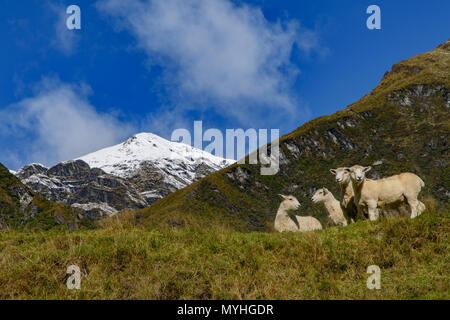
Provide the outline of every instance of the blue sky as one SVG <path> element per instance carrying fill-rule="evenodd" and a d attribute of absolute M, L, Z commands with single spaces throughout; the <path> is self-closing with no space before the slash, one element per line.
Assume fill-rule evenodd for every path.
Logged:
<path fill-rule="evenodd" d="M 0 162 L 13 170 L 33 161 L 49 165 L 76 157 L 122 141 L 133 134 L 144 131 L 154 132 L 168 139 L 176 128 L 192 128 L 194 120 L 203 120 L 203 128 L 217 128 L 225 132 L 225 128 L 279 128 L 281 135 L 290 132 L 308 120 L 342 109 L 373 89 L 387 70 L 399 61 L 430 50 L 449 38 L 450 22 L 450 2 L 445 0 L 421 1 L 284 1 L 254 0 L 250 1 L 210 0 L 125 1 L 111 0 L 87 1 L 4 1 L 0 5 L 0 35 L 2 42 L 0 53 L 0 148 Z M 81 30 L 67 30 L 65 23 L 67 5 L 76 4 L 81 8 Z M 381 7 L 381 30 L 369 30 L 366 26 L 366 9 L 371 3 Z"/>

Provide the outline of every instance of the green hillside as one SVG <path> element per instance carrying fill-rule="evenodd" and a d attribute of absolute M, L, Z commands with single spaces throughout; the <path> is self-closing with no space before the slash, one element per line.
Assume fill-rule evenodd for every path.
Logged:
<path fill-rule="evenodd" d="M 449 73 L 450 41 L 434 50 L 399 63 L 392 68 L 373 91 L 342 111 L 310 121 L 293 132 L 281 138 L 281 164 L 279 174 L 272 176 L 262 176 L 258 165 L 235 165 L 215 173 L 158 201 L 149 208 L 121 213 L 98 222 L 94 230 L 85 230 L 92 225 L 73 208 L 46 200 L 32 192 L 0 164 L 0 299 L 450 299 L 449 255 L 450 207 L 449 139 L 450 119 Z M 325 226 L 331 226 L 322 207 L 312 203 L 310 198 L 315 189 L 325 186 L 338 196 L 338 187 L 328 169 L 357 163 L 373 165 L 370 175 L 375 178 L 405 171 L 416 172 L 427 183 L 421 196 L 428 209 L 416 219 L 382 217 L 376 221 L 359 221 L 346 227 L 339 226 L 309 233 L 270 233 L 280 199 L 278 193 L 294 194 L 302 204 L 299 214 L 317 216 Z M 71 265 L 80 266 L 82 273 L 81 290 L 68 290 L 66 268 Z M 381 269 L 381 290 L 368 290 L 366 268 L 375 264 Z"/>
<path fill-rule="evenodd" d="M 346 227 L 337 227 L 309 233 L 244 233 L 222 230 L 180 228 L 176 229 L 135 227 L 124 219 L 105 221 L 103 229 L 72 232 L 53 231 L 24 233 L 10 230 L 0 233 L 0 299 L 450 299 L 450 276 L 449 245 L 450 215 L 426 212 L 417 218 L 381 219 L 375 222 L 361 221 Z M 71 265 L 78 265 L 82 271 L 81 290 L 68 290 L 66 268 Z M 369 290 L 366 286 L 369 265 L 378 265 L 381 271 L 381 290 Z"/>
<path fill-rule="evenodd" d="M 5 229 L 34 230 L 46 230 L 54 228 L 74 230 L 81 227 L 93 227 L 93 223 L 84 218 L 78 216 L 79 212 L 75 209 L 60 203 L 54 203 L 38 195 L 22 184 L 20 180 L 10 173 L 7 168 L 0 164 L 0 230 Z"/>
<path fill-rule="evenodd" d="M 435 203 L 440 210 L 449 210 L 450 184 L 449 156 L 450 106 L 450 40 L 435 49 L 394 65 L 373 91 L 345 109 L 334 114 L 318 118 L 307 123 L 280 139 L 281 163 L 279 173 L 273 176 L 261 176 L 259 165 L 234 165 L 211 175 L 158 201 L 150 207 L 136 212 L 136 223 L 172 227 L 188 226 L 201 227 L 228 227 L 242 231 L 270 231 L 280 200 L 277 193 L 294 194 L 302 205 L 299 214 L 316 216 L 325 225 L 329 225 L 326 212 L 321 206 L 313 204 L 310 199 L 315 189 L 325 186 L 338 198 L 339 189 L 328 169 L 359 164 L 374 166 L 368 178 L 377 178 L 407 171 L 415 173 L 422 177 L 426 185 L 421 194 L 422 200 L 428 203 Z"/>

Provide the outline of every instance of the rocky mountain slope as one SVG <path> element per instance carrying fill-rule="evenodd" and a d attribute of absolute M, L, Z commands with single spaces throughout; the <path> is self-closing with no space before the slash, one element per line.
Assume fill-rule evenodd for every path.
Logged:
<path fill-rule="evenodd" d="M 147 203 L 141 196 L 133 184 L 124 179 L 112 175 L 106 174 L 103 170 L 96 168 L 91 169 L 87 163 L 81 160 L 60 163 L 50 169 L 38 164 L 31 164 L 20 169 L 16 175 L 23 183 L 42 196 L 56 202 L 62 202 L 73 207 L 78 208 L 83 211 L 83 215 L 95 220 L 105 216 L 109 216 L 114 214 L 123 209 L 136 209 L 145 207 Z"/>
<path fill-rule="evenodd" d="M 76 160 L 63 162 L 49 168 L 39 164 L 30 164 L 17 171 L 16 175 L 22 182 L 41 195 L 53 201 L 62 202 L 82 210 L 85 216 L 94 219 L 112 215 L 124 209 L 139 209 L 150 205 L 157 200 L 213 172 L 232 164 L 234 161 L 216 157 L 208 153 L 181 143 L 172 142 L 150 133 L 142 133 L 134 136 L 123 143 L 86 155 Z"/>
<path fill-rule="evenodd" d="M 30 230 L 31 229 L 48 229 L 59 226 L 70 230 L 74 230 L 83 226 L 87 227 L 91 225 L 89 221 L 81 215 L 81 211 L 70 207 L 60 203 L 54 203 L 35 193 L 26 186 L 5 167 L 0 164 L 0 230 L 5 228 L 22 229 Z"/>
<path fill-rule="evenodd" d="M 450 122 L 450 40 L 435 49 L 394 65 L 374 90 L 343 110 L 331 115 L 321 117 L 307 123 L 280 139 L 280 172 L 273 176 L 261 176 L 259 165 L 234 165 L 213 174 L 156 202 L 151 207 L 135 212 L 136 222 L 153 225 L 176 226 L 198 226 L 202 227 L 223 226 L 250 231 L 254 230 L 265 231 L 271 230 L 276 210 L 280 202 L 277 193 L 294 194 L 303 206 L 296 214 L 316 216 L 327 226 L 326 211 L 310 199 L 316 189 L 324 186 L 331 190 L 335 196 L 339 197 L 338 187 L 329 171 L 330 168 L 360 164 L 374 166 L 368 178 L 379 178 L 406 171 L 414 172 L 423 178 L 426 185 L 421 195 L 426 204 L 449 210 L 450 196 L 449 146 Z"/>

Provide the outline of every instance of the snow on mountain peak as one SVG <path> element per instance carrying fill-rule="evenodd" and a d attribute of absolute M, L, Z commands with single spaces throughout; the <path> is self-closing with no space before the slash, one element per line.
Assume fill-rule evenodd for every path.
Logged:
<path fill-rule="evenodd" d="M 166 172 L 169 171 L 177 176 L 176 171 L 185 170 L 183 180 L 187 179 L 186 183 L 190 183 L 194 178 L 193 174 L 189 173 L 190 169 L 185 166 L 197 166 L 203 164 L 218 170 L 234 163 L 235 161 L 215 156 L 205 151 L 195 148 L 183 143 L 170 141 L 152 133 L 140 133 L 131 137 L 123 143 L 94 152 L 78 158 L 88 163 L 92 167 L 100 168 L 108 173 L 122 177 L 129 177 L 135 175 L 143 162 L 151 162 L 152 165 Z M 186 170 L 189 176 L 190 177 L 186 177 Z"/>

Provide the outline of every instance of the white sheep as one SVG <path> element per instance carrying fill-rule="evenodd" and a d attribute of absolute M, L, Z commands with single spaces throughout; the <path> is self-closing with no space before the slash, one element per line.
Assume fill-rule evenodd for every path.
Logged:
<path fill-rule="evenodd" d="M 343 213 L 340 202 L 336 200 L 332 193 L 326 188 L 321 188 L 316 191 L 313 196 L 311 200 L 315 203 L 323 203 L 324 207 L 325 207 L 334 223 L 338 225 L 347 226 L 347 221 Z"/>
<path fill-rule="evenodd" d="M 289 195 L 287 196 L 279 194 L 283 199 L 279 207 L 275 220 L 274 227 L 276 231 L 281 232 L 286 231 L 303 232 L 317 230 L 321 230 L 322 226 L 316 218 L 308 216 L 304 217 L 295 215 L 291 216 L 290 213 L 296 210 L 300 207 L 300 203 L 298 201 L 295 196 Z"/>
<path fill-rule="evenodd" d="M 372 167 L 365 167 L 358 165 L 350 167 L 345 170 L 350 173 L 353 187 L 355 193 L 354 200 L 359 212 L 367 208 L 369 219 L 374 220 L 378 219 L 379 214 L 378 207 L 386 207 L 391 205 L 402 204 L 406 202 L 409 206 L 411 211 L 411 218 L 418 216 L 425 208 L 424 204 L 420 202 L 417 198 L 424 184 L 423 179 L 412 173 L 403 173 L 382 179 L 376 180 L 366 179 L 365 175 Z"/>
<path fill-rule="evenodd" d="M 349 172 L 347 171 L 345 167 L 340 167 L 335 169 L 330 169 L 330 171 L 335 177 L 337 183 L 339 184 L 341 192 L 340 197 L 340 203 L 343 213 L 346 218 L 350 219 L 351 223 L 355 221 L 357 217 L 357 208 L 354 201 L 354 192 Z"/>

